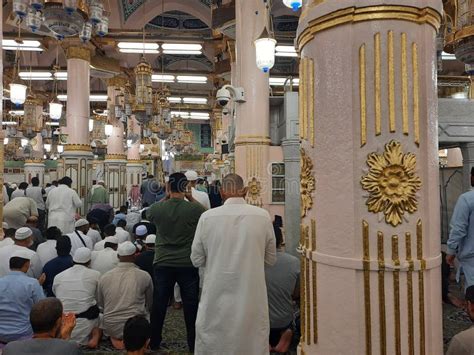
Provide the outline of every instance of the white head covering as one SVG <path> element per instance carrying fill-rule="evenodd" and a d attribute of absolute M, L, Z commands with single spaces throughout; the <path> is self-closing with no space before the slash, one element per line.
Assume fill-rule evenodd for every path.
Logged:
<path fill-rule="evenodd" d="M 105 181 L 101 179 L 102 180 L 98 180 L 97 183 L 98 184 L 105 184 Z"/>
<path fill-rule="evenodd" d="M 90 261 L 91 259 L 91 250 L 85 247 L 79 247 L 75 252 L 73 257 L 73 261 L 76 263 L 84 264 Z"/>
<path fill-rule="evenodd" d="M 85 219 L 79 219 L 79 220 L 75 222 L 75 228 L 77 228 L 87 225 L 89 225 L 89 222 Z"/>
<path fill-rule="evenodd" d="M 4 229 L 8 229 L 9 227 L 8 223 L 6 222 L 2 222 L 2 228 Z"/>
<path fill-rule="evenodd" d="M 196 171 L 192 170 L 187 170 L 189 171 L 186 171 L 185 175 L 188 181 L 196 181 L 198 179 L 198 175 Z"/>
<path fill-rule="evenodd" d="M 140 225 L 136 228 L 135 233 L 135 235 L 139 236 L 143 236 L 147 234 L 148 232 L 147 227 L 144 225 Z"/>
<path fill-rule="evenodd" d="M 155 234 L 151 234 L 147 236 L 145 240 L 145 244 L 155 244 L 156 239 L 156 235 Z"/>
<path fill-rule="evenodd" d="M 17 248 L 19 249 L 15 250 L 11 256 L 12 257 L 17 257 L 29 260 L 31 260 L 32 254 L 27 248 Z"/>
<path fill-rule="evenodd" d="M 109 236 L 104 239 L 104 242 L 107 243 L 118 244 L 118 238 L 114 236 Z"/>
<path fill-rule="evenodd" d="M 127 241 L 120 244 L 117 250 L 117 254 L 120 256 L 130 256 L 135 254 L 136 250 L 137 250 L 135 245 L 132 242 L 128 241 Z"/>
<path fill-rule="evenodd" d="M 15 233 L 15 239 L 18 240 L 25 240 L 33 234 L 31 229 L 27 227 L 20 227 Z"/>

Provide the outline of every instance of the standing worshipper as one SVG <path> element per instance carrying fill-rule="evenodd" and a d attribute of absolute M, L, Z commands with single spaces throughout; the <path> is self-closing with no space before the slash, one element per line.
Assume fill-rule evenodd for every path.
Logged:
<path fill-rule="evenodd" d="M 46 210 L 45 206 L 46 194 L 45 190 L 39 185 L 40 181 L 38 177 L 34 177 L 30 180 L 32 185 L 27 188 L 25 192 L 25 196 L 32 198 L 36 202 L 38 213 L 38 222 L 37 226 L 40 231 L 44 231 L 46 218 Z"/>
<path fill-rule="evenodd" d="M 214 180 L 211 184 L 209 188 L 209 196 L 211 207 L 212 208 L 220 207 L 222 204 L 222 199 L 220 195 L 220 188 L 221 184 L 218 180 Z"/>
<path fill-rule="evenodd" d="M 104 249 L 99 251 L 93 251 L 91 258 L 91 269 L 98 271 L 102 275 L 116 267 L 119 261 L 117 255 L 118 241 L 118 237 L 112 236 L 114 237 L 106 237 L 104 240 Z"/>
<path fill-rule="evenodd" d="M 113 346 L 121 351 L 124 347 L 123 342 L 123 330 L 125 322 L 131 317 L 139 315 L 148 317 L 153 300 L 153 283 L 151 278 L 146 272 L 139 269 L 134 263 L 136 248 L 131 242 L 124 242 L 118 248 L 117 253 L 120 261 L 116 268 L 102 275 L 99 282 L 98 299 L 99 306 L 103 311 L 102 329 L 106 335 L 110 336 Z"/>
<path fill-rule="evenodd" d="M 31 308 L 35 303 L 44 298 L 44 294 L 39 281 L 26 275 L 30 267 L 31 254 L 24 250 L 16 250 L 7 260 L 10 270 L 7 275 L 0 278 L 0 349 L 5 344 L 19 339 L 31 337 L 33 333 L 30 324 L 29 316 Z"/>
<path fill-rule="evenodd" d="M 185 175 L 191 188 L 191 192 L 194 199 L 202 205 L 206 210 L 211 208 L 210 200 L 208 195 L 206 192 L 200 191 L 196 188 L 198 179 L 198 175 L 196 171 L 192 170 L 187 170 L 189 171 L 186 171 Z"/>
<path fill-rule="evenodd" d="M 195 354 L 253 354 L 268 354 L 269 318 L 267 292 L 265 282 L 264 265 L 274 265 L 276 258 L 276 243 L 271 219 L 267 211 L 261 208 L 247 204 L 245 198 L 247 190 L 241 177 L 235 174 L 230 174 L 223 179 L 221 193 L 225 202 L 223 206 L 204 212 L 197 227 L 192 249 L 191 259 L 195 267 L 205 267 L 202 292 L 196 324 L 196 343 Z"/>
<path fill-rule="evenodd" d="M 153 263 L 155 252 L 155 247 L 156 235 L 151 234 L 146 237 L 145 242 L 145 250 L 138 255 L 135 260 L 135 264 L 142 270 L 147 272 L 153 278 Z"/>
<path fill-rule="evenodd" d="M 18 197 L 22 197 L 26 196 L 26 190 L 28 187 L 28 183 L 24 182 L 23 182 L 21 183 L 20 183 L 17 189 L 12 192 L 11 199 L 12 200 Z"/>
<path fill-rule="evenodd" d="M 158 182 L 155 180 L 153 175 L 149 174 L 146 179 L 142 183 L 140 188 L 140 192 L 142 196 L 141 202 L 144 204 L 151 205 L 156 202 L 160 200 L 160 196 L 164 197 L 163 190 Z"/>
<path fill-rule="evenodd" d="M 36 251 L 41 261 L 42 265 L 47 265 L 45 264 L 54 258 L 57 257 L 56 246 L 57 240 L 62 234 L 58 227 L 51 227 L 46 230 L 45 235 L 47 240 L 43 243 L 39 244 Z"/>
<path fill-rule="evenodd" d="M 3 221 L 8 223 L 9 227 L 17 229 L 26 226 L 27 221 L 36 221 L 38 217 L 38 211 L 37 206 L 34 200 L 28 197 L 22 196 L 23 197 L 18 197 L 12 200 L 4 206 L 3 211 Z"/>
<path fill-rule="evenodd" d="M 89 205 L 91 206 L 91 210 L 94 209 L 95 205 L 100 204 L 105 204 L 109 203 L 109 195 L 107 189 L 105 188 L 105 184 L 104 180 L 99 180 L 92 190 L 91 191 L 89 197 Z"/>
<path fill-rule="evenodd" d="M 82 351 L 74 343 L 67 340 L 76 325 L 76 318 L 72 313 L 64 314 L 61 302 L 56 298 L 49 298 L 38 301 L 34 304 L 29 315 L 29 318 L 33 332 L 33 339 L 22 340 L 9 343 L 4 350 L 3 355 L 81 355 Z"/>
<path fill-rule="evenodd" d="M 45 191 L 47 195 L 48 195 L 51 190 L 57 187 L 58 187 L 58 182 L 57 180 L 53 180 L 50 185 L 45 188 Z"/>
<path fill-rule="evenodd" d="M 169 199 L 151 206 L 147 212 L 148 219 L 155 224 L 157 231 L 156 236 L 154 266 L 154 279 L 156 289 L 151 320 L 153 331 L 151 343 L 151 349 L 158 349 L 162 340 L 162 331 L 169 300 L 173 293 L 175 283 L 177 282 L 181 290 L 187 334 L 187 340 L 190 351 L 194 350 L 195 336 L 195 325 L 199 293 L 199 276 L 198 269 L 194 268 L 190 260 L 191 248 L 197 224 L 201 215 L 205 210 L 201 204 L 195 201 L 191 193 L 186 191 L 187 185 L 187 180 L 185 175 L 181 173 L 175 173 L 170 176 L 168 185 L 170 194 Z"/>
<path fill-rule="evenodd" d="M 56 249 L 57 257 L 53 259 L 46 263 L 43 269 L 43 272 L 46 276 L 46 278 L 43 286 L 45 290 L 47 297 L 54 297 L 52 289 L 53 284 L 55 276 L 67 269 L 73 266 L 73 260 L 71 254 L 71 242 L 68 236 L 61 236 L 57 238 Z"/>
<path fill-rule="evenodd" d="M 82 202 L 77 193 L 71 188 L 72 183 L 72 179 L 66 176 L 59 181 L 59 186 L 53 189 L 47 194 L 46 207 L 49 213 L 48 216 L 48 227 L 57 226 L 62 232 L 64 234 L 73 233 L 75 226 L 74 228 L 76 210 L 82 206 Z"/>
<path fill-rule="evenodd" d="M 98 284 L 100 277 L 100 272 L 90 269 L 91 257 L 91 251 L 87 248 L 82 247 L 77 249 L 73 257 L 74 266 L 58 274 L 54 279 L 52 290 L 58 299 L 62 302 L 65 312 L 71 312 L 76 314 L 76 325 L 71 335 L 71 340 L 76 342 L 81 345 L 91 348 L 96 348 L 100 340 L 102 333 L 99 327 L 99 310 L 96 299 Z"/>
<path fill-rule="evenodd" d="M 75 222 L 75 231 L 67 234 L 71 241 L 72 248 L 71 249 L 71 255 L 73 255 L 78 248 L 82 247 L 86 247 L 92 250 L 94 246 L 91 239 L 87 234 L 89 229 L 89 222 L 85 219 L 80 219 Z"/>
<path fill-rule="evenodd" d="M 10 245 L 0 248 L 0 276 L 6 275 L 10 272 L 9 265 L 9 259 L 11 255 L 15 252 L 19 251 L 23 251 L 29 255 L 29 265 L 30 267 L 27 272 L 28 275 L 34 278 L 39 278 L 42 273 L 42 267 L 41 261 L 36 252 L 29 249 L 33 242 L 32 237 L 32 230 L 26 227 L 22 227 L 15 231 L 14 244 Z"/>

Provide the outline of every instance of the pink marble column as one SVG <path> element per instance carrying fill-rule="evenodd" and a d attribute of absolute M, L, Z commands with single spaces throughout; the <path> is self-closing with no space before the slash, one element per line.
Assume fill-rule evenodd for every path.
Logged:
<path fill-rule="evenodd" d="M 142 180 L 143 164 L 140 158 L 140 138 L 138 141 L 129 147 L 127 153 L 126 175 L 127 193 L 128 197 L 133 186 L 140 186 Z M 139 136 L 141 135 L 141 128 L 133 115 L 128 121 L 128 130 Z"/>
<path fill-rule="evenodd" d="M 254 42 L 262 32 L 265 24 L 265 10 L 263 1 L 252 1 L 236 0 L 236 73 L 234 85 L 244 87 L 247 102 L 237 105 L 235 149 L 235 172 L 243 177 L 249 187 L 249 194 L 247 199 L 249 203 L 260 206 L 268 206 L 270 199 L 271 177 L 268 173 L 269 147 L 270 143 L 269 132 L 269 75 L 262 72 L 256 66 Z"/>
<path fill-rule="evenodd" d="M 83 206 L 80 210 L 81 214 L 85 214 L 90 206 L 87 206 L 87 194 L 92 182 L 92 161 L 93 157 L 90 145 L 88 125 L 90 114 L 90 107 L 89 103 L 90 87 L 90 63 L 91 53 L 89 48 L 76 43 L 73 41 L 63 43 L 67 48 L 67 69 L 68 73 L 67 88 L 67 103 L 66 112 L 67 128 L 63 128 L 61 132 L 68 134 L 67 143 L 64 147 L 64 151 L 61 156 L 64 164 L 64 175 L 71 177 L 73 181 L 72 188 L 76 190 L 83 201 Z"/>
<path fill-rule="evenodd" d="M 340 0 L 305 2 L 296 36 L 301 58 L 299 95 L 300 105 L 302 231 L 300 245 L 302 253 L 302 336 L 299 348 L 300 354 L 422 354 L 439 355 L 443 353 L 441 294 L 441 272 L 438 173 L 436 64 L 435 36 L 441 20 L 442 4 L 439 0 Z"/>

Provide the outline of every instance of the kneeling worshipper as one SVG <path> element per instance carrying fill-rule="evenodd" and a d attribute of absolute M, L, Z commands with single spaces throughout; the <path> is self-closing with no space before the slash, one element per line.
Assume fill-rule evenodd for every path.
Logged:
<path fill-rule="evenodd" d="M 70 254 L 71 250 L 71 244 L 70 239 L 66 236 L 59 236 L 57 242 L 56 249 L 58 256 L 50 261 L 44 266 L 43 271 L 46 276 L 44 287 L 47 297 L 54 297 L 52 290 L 53 282 L 56 276 L 57 275 L 67 269 L 73 266 L 73 260 Z"/>
<path fill-rule="evenodd" d="M 99 279 L 100 279 L 100 272 L 90 269 L 91 257 L 91 252 L 88 248 L 82 247 L 77 249 L 73 257 L 74 266 L 62 272 L 55 277 L 53 285 L 53 292 L 56 296 L 62 302 L 65 312 L 73 312 L 76 316 L 76 325 L 71 335 L 71 340 L 75 341 L 79 344 L 91 348 L 95 348 L 98 346 L 102 333 L 99 327 L 99 315 L 100 311 L 97 305 L 96 297 Z"/>
<path fill-rule="evenodd" d="M 9 259 L 13 253 L 20 250 L 25 251 L 29 254 L 29 268 L 27 272 L 28 275 L 35 278 L 40 278 L 42 271 L 42 265 L 37 253 L 28 248 L 33 244 L 33 234 L 30 228 L 26 227 L 23 227 L 18 229 L 15 233 L 14 240 L 14 244 L 10 245 L 0 248 L 0 277 L 8 274 L 10 270 L 9 265 Z"/>
<path fill-rule="evenodd" d="M 119 264 L 113 269 L 102 276 L 99 282 L 98 301 L 99 306 L 103 311 L 102 329 L 106 335 L 110 336 L 113 346 L 121 351 L 124 347 L 123 340 L 123 330 L 125 322 L 131 317 L 139 315 L 149 318 L 149 313 L 152 307 L 153 295 L 153 283 L 150 275 L 146 272 L 139 269 L 134 263 L 136 248 L 131 242 L 124 242 L 118 248 L 117 252 L 119 259 Z"/>
<path fill-rule="evenodd" d="M 91 250 L 94 248 L 91 238 L 87 235 L 89 228 L 89 222 L 85 219 L 80 219 L 75 222 L 75 231 L 71 233 L 67 234 L 71 241 L 72 248 L 71 249 L 71 255 L 73 255 L 78 248 L 82 247 L 86 247 Z"/>
<path fill-rule="evenodd" d="M 26 248 L 15 250 L 8 259 L 9 267 L 10 271 L 7 275 L 0 278 L 0 349 L 4 347 L 7 343 L 17 340 L 30 338 L 33 334 L 30 323 L 29 315 L 33 305 L 45 297 L 40 282 L 44 282 L 44 277 L 39 280 L 28 276 L 26 274 L 30 267 L 30 263 L 31 255 Z"/>
<path fill-rule="evenodd" d="M 3 221 L 8 223 L 9 227 L 17 229 L 23 227 L 25 227 L 28 220 L 38 220 L 38 211 L 36 202 L 32 199 L 28 197 L 22 196 L 14 199 L 5 205 L 3 209 Z"/>
<path fill-rule="evenodd" d="M 118 238 L 116 237 L 106 237 L 104 240 L 104 249 L 99 251 L 93 251 L 91 259 L 91 269 L 98 271 L 102 275 L 116 267 L 119 261 L 117 256 Z"/>

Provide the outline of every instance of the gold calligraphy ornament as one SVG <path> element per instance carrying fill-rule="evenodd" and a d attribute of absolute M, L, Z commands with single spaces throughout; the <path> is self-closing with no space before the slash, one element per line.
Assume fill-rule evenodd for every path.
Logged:
<path fill-rule="evenodd" d="M 304 218 L 306 215 L 308 210 L 312 208 L 313 202 L 312 194 L 315 189 L 315 179 L 312 172 L 313 168 L 313 164 L 309 156 L 307 156 L 305 150 L 301 148 L 300 153 L 300 162 L 301 164 L 300 181 L 301 211 L 301 218 Z"/>
<path fill-rule="evenodd" d="M 252 205 L 260 207 L 262 206 L 262 200 L 260 196 L 261 190 L 261 183 L 255 178 L 257 177 L 254 177 L 249 181 L 248 186 L 248 191 L 247 202 Z"/>
<path fill-rule="evenodd" d="M 369 154 L 366 162 L 369 168 L 368 174 L 362 177 L 361 182 L 363 189 L 370 193 L 366 202 L 369 212 L 378 213 L 383 212 L 386 223 L 390 224 L 395 227 L 403 222 L 402 218 L 405 212 L 413 213 L 417 210 L 418 202 L 416 196 L 422 185 L 420 177 L 416 173 L 416 155 L 412 153 L 403 153 L 401 143 L 392 140 L 385 145 L 385 151 L 381 154 L 373 153 Z"/>

